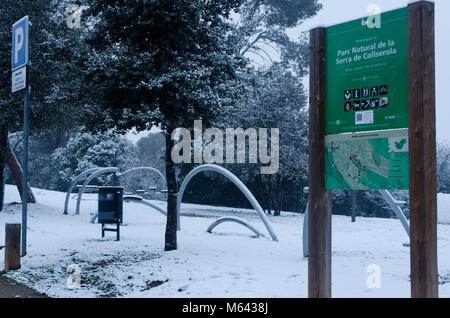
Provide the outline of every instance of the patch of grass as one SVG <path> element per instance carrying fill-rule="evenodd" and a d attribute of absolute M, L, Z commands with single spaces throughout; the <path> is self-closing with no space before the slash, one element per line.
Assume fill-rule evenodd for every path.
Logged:
<path fill-rule="evenodd" d="M 146 283 L 146 287 L 142 290 L 140 291 L 146 291 L 164 284 L 165 283 L 169 281 L 168 279 L 164 281 L 159 280 L 151 281 L 147 281 Z"/>
<path fill-rule="evenodd" d="M 117 260 L 113 258 L 109 259 L 105 259 L 99 260 L 90 264 L 94 267 L 101 267 L 103 268 L 107 266 L 116 262 Z"/>
<path fill-rule="evenodd" d="M 448 273 L 444 275 L 439 275 L 438 278 L 438 284 L 440 285 L 444 285 L 450 283 L 450 273 Z"/>
<path fill-rule="evenodd" d="M 50 298 L 49 296 L 43 293 L 40 293 L 36 291 L 34 291 L 32 297 L 35 298 Z"/>
<path fill-rule="evenodd" d="M 7 206 L 8 206 L 22 205 L 22 203 L 21 202 L 13 202 L 5 204 Z"/>

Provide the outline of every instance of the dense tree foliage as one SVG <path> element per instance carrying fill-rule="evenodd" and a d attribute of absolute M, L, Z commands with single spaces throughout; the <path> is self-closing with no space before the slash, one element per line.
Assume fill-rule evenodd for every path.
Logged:
<path fill-rule="evenodd" d="M 438 143 L 437 148 L 437 180 L 438 192 L 443 193 L 450 193 L 450 145 L 447 143 Z"/>
<path fill-rule="evenodd" d="M 20 131 L 22 126 L 23 112 L 23 93 L 11 94 L 11 30 L 13 23 L 28 14 L 32 23 L 31 32 L 31 52 L 30 56 L 31 64 L 28 69 L 31 88 L 30 101 L 30 128 L 32 134 L 50 136 L 54 141 L 54 150 L 61 145 L 66 133 L 76 128 L 79 123 L 77 119 L 82 108 L 79 103 L 80 83 L 81 79 L 79 71 L 80 64 L 76 63 L 83 54 L 82 37 L 80 32 L 74 36 L 73 30 L 66 27 L 65 9 L 69 1 L 51 1 L 45 0 L 27 1 L 23 0 L 15 1 L 4 0 L 0 2 L 0 40 L 2 44 L 0 51 L 0 74 L 3 85 L 0 85 L 0 144 L 4 145 L 8 137 L 8 133 Z M 0 147 L 0 185 L 4 184 L 3 180 L 5 160 L 5 147 Z"/>
<path fill-rule="evenodd" d="M 80 133 L 69 139 L 65 147 L 57 149 L 52 155 L 52 160 L 57 171 L 59 171 L 59 181 L 63 183 L 66 188 L 72 179 L 82 172 L 91 168 L 106 167 L 110 167 L 114 166 L 114 153 L 116 152 L 117 161 L 116 166 L 122 171 L 138 166 L 137 154 L 134 146 L 129 140 L 111 133 L 107 132 L 102 134 L 96 134 Z M 112 185 L 112 175 L 105 175 L 98 178 L 98 184 L 103 185 Z"/>
<path fill-rule="evenodd" d="M 105 130 L 113 128 L 123 132 L 132 128 L 144 130 L 157 125 L 161 127 L 166 139 L 166 176 L 169 193 L 167 209 L 168 213 L 165 250 L 176 249 L 176 200 L 177 188 L 175 170 L 171 157 L 172 144 L 171 132 L 178 127 L 190 127 L 195 119 L 203 119 L 206 124 L 228 108 L 233 108 L 233 99 L 238 93 L 232 88 L 240 84 L 238 73 L 244 65 L 231 35 L 233 26 L 228 22 L 230 11 L 241 3 L 237 0 L 217 1 L 189 0 L 165 1 L 139 1 L 127 2 L 115 0 L 105 1 L 89 1 L 89 14 L 95 26 L 88 40 L 92 49 L 86 79 L 90 88 L 96 90 L 96 95 L 88 97 L 91 105 L 87 110 L 85 120 L 88 130 Z"/>
<path fill-rule="evenodd" d="M 238 39 L 242 54 L 255 57 L 259 60 L 263 62 L 262 64 L 270 67 L 277 58 L 286 66 L 292 68 L 300 76 L 306 75 L 309 58 L 309 52 L 307 39 L 302 35 L 293 40 L 287 35 L 286 30 L 297 26 L 307 19 L 315 15 L 321 7 L 317 0 L 245 0 L 239 10 L 239 14 L 236 37 Z"/>
<path fill-rule="evenodd" d="M 32 23 L 31 32 L 31 52 L 30 56 L 31 64 L 29 68 L 31 89 L 30 100 L 30 125 L 33 132 L 39 132 L 57 129 L 66 131 L 77 124 L 74 119 L 80 108 L 77 102 L 81 78 L 76 60 L 72 57 L 82 54 L 81 33 L 73 34 L 74 30 L 68 29 L 66 25 L 64 4 L 69 1 L 50 1 L 46 0 L 26 1 L 13 1 L 5 0 L 0 3 L 0 40 L 2 44 L 0 51 L 0 73 L 5 84 L 0 86 L 0 124 L 7 124 L 10 132 L 21 130 L 23 106 L 23 94 L 19 93 L 12 95 L 10 83 L 11 73 L 11 24 L 28 14 Z"/>

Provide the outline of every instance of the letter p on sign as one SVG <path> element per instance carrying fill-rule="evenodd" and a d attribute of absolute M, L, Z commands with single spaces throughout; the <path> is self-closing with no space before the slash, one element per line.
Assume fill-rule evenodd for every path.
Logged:
<path fill-rule="evenodd" d="M 13 71 L 27 65 L 28 64 L 29 44 L 29 20 L 28 16 L 26 16 L 15 23 L 12 28 L 12 69 Z"/>
<path fill-rule="evenodd" d="M 14 35 L 14 62 L 15 64 L 19 63 L 19 53 L 23 48 L 23 41 L 24 33 L 23 28 L 17 28 Z"/>

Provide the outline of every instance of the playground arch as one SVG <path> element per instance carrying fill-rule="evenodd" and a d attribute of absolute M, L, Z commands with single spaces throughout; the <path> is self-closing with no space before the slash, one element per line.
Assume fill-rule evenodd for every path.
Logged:
<path fill-rule="evenodd" d="M 80 209 L 81 199 L 84 192 L 88 184 L 95 178 L 103 174 L 112 173 L 116 173 L 119 169 L 115 167 L 109 167 L 107 168 L 102 168 L 94 172 L 86 179 L 81 188 L 78 195 L 77 202 L 76 211 L 76 215 L 80 215 Z"/>
<path fill-rule="evenodd" d="M 273 241 L 279 241 L 268 219 L 260 205 L 248 188 L 243 184 L 241 180 L 228 170 L 224 168 L 217 165 L 211 164 L 207 164 L 197 167 L 190 172 L 183 181 L 180 187 L 179 193 L 177 199 L 177 217 L 178 231 L 181 231 L 180 214 L 181 204 L 184 193 L 187 186 L 193 177 L 202 172 L 207 171 L 211 171 L 216 172 L 227 178 L 229 181 L 233 182 L 246 197 L 256 211 L 263 222 Z M 241 224 L 241 222 L 237 222 Z"/>
<path fill-rule="evenodd" d="M 77 184 L 83 177 L 87 176 L 92 173 L 102 168 L 92 168 L 87 170 L 86 170 L 74 178 L 71 183 L 67 191 L 64 208 L 64 214 L 68 214 L 68 205 L 70 197 L 70 195 Z"/>
<path fill-rule="evenodd" d="M 127 170 L 122 173 L 118 172 L 118 168 L 114 167 L 108 167 L 106 168 L 95 168 L 89 169 L 85 171 L 76 177 L 72 182 L 67 192 L 65 202 L 64 210 L 64 214 L 68 214 L 68 204 L 70 197 L 70 195 L 77 184 L 83 177 L 87 176 L 87 178 L 83 184 L 78 194 L 76 210 L 76 215 L 80 215 L 80 208 L 82 196 L 85 192 L 86 188 L 93 179 L 103 174 L 113 173 L 117 173 L 117 177 L 122 177 L 126 175 L 135 171 L 151 171 L 157 173 L 161 180 L 161 184 L 164 185 L 165 183 L 165 179 L 162 173 L 158 170 L 152 167 L 138 167 Z"/>
<path fill-rule="evenodd" d="M 207 230 L 208 233 L 212 233 L 213 229 L 217 227 L 219 225 L 223 223 L 236 223 L 241 225 L 247 228 L 251 231 L 258 237 L 265 237 L 265 235 L 261 233 L 254 227 L 245 220 L 240 218 L 234 217 L 224 217 L 217 220 L 210 225 Z"/>
<path fill-rule="evenodd" d="M 118 172 L 117 177 L 122 177 L 132 172 L 137 171 L 151 171 L 157 173 L 161 180 L 161 183 L 162 187 L 165 183 L 165 179 L 164 176 L 160 171 L 155 168 L 151 167 L 137 167 L 124 171 L 123 173 L 119 173 Z"/>

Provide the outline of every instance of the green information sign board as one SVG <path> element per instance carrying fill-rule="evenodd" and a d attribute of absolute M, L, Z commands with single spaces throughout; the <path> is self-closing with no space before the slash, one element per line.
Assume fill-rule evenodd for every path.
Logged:
<path fill-rule="evenodd" d="M 381 14 L 381 28 L 370 28 L 362 23 L 361 19 L 330 27 L 325 30 L 326 60 L 325 87 L 325 133 L 329 134 L 401 128 L 408 128 L 408 73 L 407 50 L 407 8 Z"/>
<path fill-rule="evenodd" d="M 325 172 L 325 189 L 409 189 L 408 138 L 408 71 L 407 38 L 408 12 L 407 7 L 381 14 L 381 28 L 371 28 L 364 22 L 368 19 L 360 19 L 329 27 L 325 31 L 325 133 L 326 137 Z M 400 150 L 395 145 L 402 145 Z"/>

